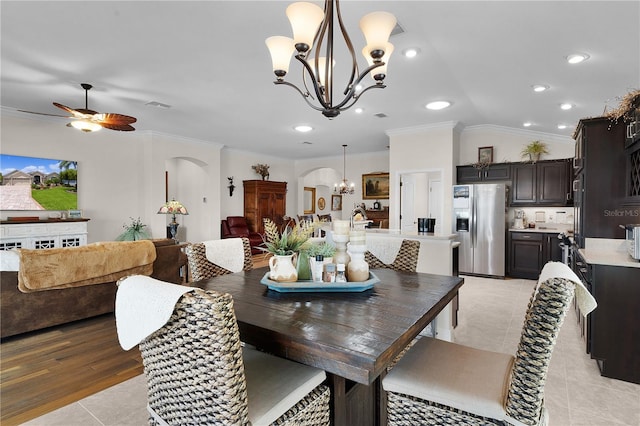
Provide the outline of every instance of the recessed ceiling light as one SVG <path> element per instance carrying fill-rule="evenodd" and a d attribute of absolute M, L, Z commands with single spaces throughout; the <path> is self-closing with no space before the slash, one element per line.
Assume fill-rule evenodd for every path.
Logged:
<path fill-rule="evenodd" d="M 451 104 L 450 102 L 446 101 L 433 101 L 435 102 L 431 102 L 426 105 L 426 108 L 432 110 L 439 110 L 444 109 L 450 106 Z"/>
<path fill-rule="evenodd" d="M 562 130 L 567 128 L 567 125 L 563 124 L 558 124 L 557 127 L 558 129 Z"/>
<path fill-rule="evenodd" d="M 528 127 L 532 126 L 533 123 L 529 122 L 524 122 L 523 125 L 524 127 Z"/>
<path fill-rule="evenodd" d="M 563 110 L 569 110 L 573 108 L 573 105 L 569 103 L 564 103 L 560 105 L 560 108 Z"/>
<path fill-rule="evenodd" d="M 534 92 L 542 92 L 548 90 L 550 87 L 547 85 L 536 84 L 531 86 L 533 88 Z"/>
<path fill-rule="evenodd" d="M 411 47 L 413 48 L 408 48 L 403 50 L 402 52 L 403 56 L 407 57 L 408 58 L 413 58 L 417 56 L 420 52 L 420 50 L 419 48 L 415 48 Z"/>
<path fill-rule="evenodd" d="M 297 125 L 299 126 L 295 126 L 294 129 L 299 132 L 303 132 L 304 133 L 310 131 L 314 129 L 310 126 L 306 125 Z"/>
<path fill-rule="evenodd" d="M 356 112 L 354 113 L 360 114 L 364 112 L 364 109 L 359 107 L 354 110 Z"/>
<path fill-rule="evenodd" d="M 575 54 L 571 54 L 566 57 L 567 62 L 571 64 L 577 64 L 582 62 L 585 61 L 591 57 L 587 54 L 583 53 L 573 53 Z"/>

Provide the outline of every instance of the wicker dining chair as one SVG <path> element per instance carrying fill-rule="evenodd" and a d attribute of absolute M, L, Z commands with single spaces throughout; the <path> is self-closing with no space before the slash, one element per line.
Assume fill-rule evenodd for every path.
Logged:
<path fill-rule="evenodd" d="M 323 383 L 326 378 L 325 371 L 270 355 L 249 347 L 242 347 L 232 299 L 229 294 L 195 289 L 179 298 L 169 322 L 139 343 L 147 381 L 149 421 L 150 425 L 290 425 L 329 425 L 329 407 L 330 391 Z"/>
<path fill-rule="evenodd" d="M 218 276 L 233 273 L 233 272 L 223 267 L 209 261 L 206 256 L 206 247 L 204 242 L 192 243 L 185 247 L 185 251 L 188 263 L 188 272 L 190 277 L 189 282 L 209 279 Z M 242 238 L 243 248 L 242 252 L 236 254 L 244 257 L 244 265 L 243 270 L 246 271 L 253 269 L 253 258 L 252 258 L 250 242 L 248 238 Z M 229 239 L 219 241 L 227 242 Z"/>
<path fill-rule="evenodd" d="M 424 336 L 414 344 L 383 380 L 383 387 L 388 396 L 388 425 L 451 425 L 455 424 L 476 425 L 544 425 L 548 420 L 543 397 L 548 367 L 558 334 L 574 294 L 575 284 L 570 279 L 554 277 L 539 282 L 530 299 L 516 356 L 477 349 Z"/>
<path fill-rule="evenodd" d="M 420 241 L 416 240 L 408 240 L 404 239 L 401 244 L 401 246 L 394 260 L 391 264 L 386 264 L 379 259 L 369 251 L 365 251 L 365 259 L 369 265 L 370 268 L 381 268 L 392 269 L 397 271 L 416 272 L 417 265 L 420 246 Z"/>

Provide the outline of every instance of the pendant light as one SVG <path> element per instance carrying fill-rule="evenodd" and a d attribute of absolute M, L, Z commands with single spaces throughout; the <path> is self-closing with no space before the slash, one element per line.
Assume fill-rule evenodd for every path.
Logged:
<path fill-rule="evenodd" d="M 343 195 L 350 194 L 348 195 L 354 194 L 355 190 L 355 185 L 353 182 L 349 183 L 346 178 L 346 149 L 347 145 L 343 143 L 343 178 L 341 184 L 334 184 L 334 193 L 337 194 Z"/>

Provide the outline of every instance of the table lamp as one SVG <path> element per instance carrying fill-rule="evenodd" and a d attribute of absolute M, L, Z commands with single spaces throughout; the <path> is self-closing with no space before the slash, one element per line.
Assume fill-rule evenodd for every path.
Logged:
<path fill-rule="evenodd" d="M 178 201 L 174 199 L 167 202 L 159 209 L 158 214 L 172 214 L 172 220 L 169 224 L 171 236 L 177 244 L 178 240 L 176 239 L 177 229 L 179 225 L 176 220 L 176 214 L 188 215 L 188 211 L 184 205 Z"/>

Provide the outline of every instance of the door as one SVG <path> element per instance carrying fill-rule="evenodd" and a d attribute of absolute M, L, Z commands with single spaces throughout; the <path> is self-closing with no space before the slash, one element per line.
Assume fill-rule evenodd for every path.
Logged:
<path fill-rule="evenodd" d="M 404 233 L 413 233 L 417 232 L 417 222 L 415 212 L 415 181 L 414 176 L 410 174 L 400 176 L 401 182 L 401 231 Z"/>
<path fill-rule="evenodd" d="M 435 233 L 440 233 L 442 228 L 442 187 L 442 180 L 430 180 L 429 187 L 429 197 L 428 201 L 429 209 L 429 217 L 436 219 Z"/>
<path fill-rule="evenodd" d="M 472 223 L 472 236 L 474 251 L 473 264 L 473 272 L 482 275 L 504 276 L 505 262 L 505 190 L 503 184 L 484 184 L 474 186 L 474 209 L 475 219 Z"/>
<path fill-rule="evenodd" d="M 452 190 L 453 202 L 452 231 L 456 236 L 456 238 L 460 243 L 458 250 L 459 272 L 462 274 L 467 273 L 473 273 L 473 260 L 474 252 L 472 236 L 473 224 L 472 208 L 473 204 L 474 191 L 475 185 L 455 185 Z"/>

